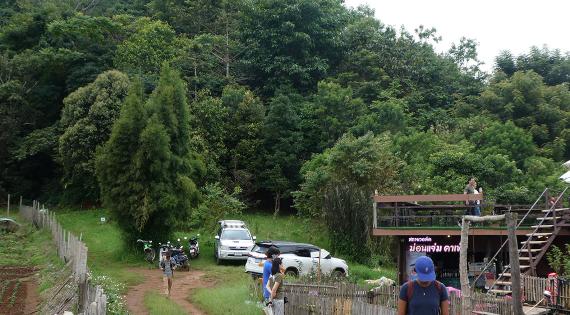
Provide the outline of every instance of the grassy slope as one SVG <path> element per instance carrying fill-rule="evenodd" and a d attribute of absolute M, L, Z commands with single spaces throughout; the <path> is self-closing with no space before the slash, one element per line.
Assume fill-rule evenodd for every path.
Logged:
<path fill-rule="evenodd" d="M 200 241 L 201 253 L 199 258 L 191 261 L 191 268 L 204 271 L 209 279 L 215 283 L 214 287 L 195 290 L 189 298 L 212 315 L 232 313 L 234 315 L 261 313 L 258 307 L 250 302 L 250 288 L 253 284 L 250 277 L 244 273 L 244 263 L 229 263 L 219 267 L 215 263 L 213 253 L 214 235 L 215 231 L 195 230 L 178 232 L 177 237 L 201 233 Z M 129 253 L 123 247 L 117 226 L 112 221 L 101 225 L 99 217 L 108 215 L 102 210 L 72 211 L 64 210 L 58 212 L 58 218 L 64 227 L 79 235 L 81 233 L 89 249 L 89 266 L 95 274 L 106 275 L 127 285 L 132 285 L 140 281 L 136 274 L 128 272 L 127 268 L 137 265 L 144 265 L 143 258 Z M 231 219 L 243 219 L 249 226 L 252 234 L 256 235 L 258 240 L 272 239 L 277 240 L 284 240 L 311 243 L 329 250 L 328 236 L 324 227 L 317 222 L 292 216 L 283 216 L 275 219 L 271 216 L 266 214 L 245 214 Z M 395 270 L 372 269 L 366 266 L 349 263 L 350 272 L 354 281 L 360 281 L 364 279 L 376 279 L 383 275 L 394 278 Z M 157 296 L 150 295 L 145 298 L 145 305 L 149 306 L 155 302 L 161 305 L 169 302 Z"/>
<path fill-rule="evenodd" d="M 64 228 L 69 230 L 78 236 L 81 235 L 88 248 L 88 262 L 90 270 L 97 275 L 105 275 L 113 278 L 127 285 L 134 285 L 140 283 L 141 279 L 137 275 L 126 270 L 129 267 L 135 266 L 143 264 L 142 259 L 124 249 L 119 229 L 113 222 L 108 222 L 101 225 L 100 218 L 103 216 L 107 216 L 105 211 L 101 210 L 84 210 L 82 211 L 57 211 L 57 218 Z"/>

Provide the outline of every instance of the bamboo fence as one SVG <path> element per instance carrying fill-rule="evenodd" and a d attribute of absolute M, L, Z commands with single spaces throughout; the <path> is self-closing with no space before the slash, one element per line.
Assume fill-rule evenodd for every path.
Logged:
<path fill-rule="evenodd" d="M 106 296 L 101 287 L 92 285 L 89 281 L 87 263 L 87 258 L 88 248 L 81 240 L 81 235 L 79 238 L 70 232 L 65 230 L 57 221 L 55 213 L 49 211 L 45 209 L 40 209 L 40 204 L 35 200 L 32 206 L 27 206 L 20 204 L 19 210 L 21 215 L 40 229 L 45 229 L 51 232 L 53 240 L 56 245 L 57 254 L 62 261 L 71 269 L 71 275 L 66 275 L 52 290 L 50 295 L 40 310 L 40 314 L 63 314 L 63 312 L 78 309 L 80 314 L 89 315 L 106 315 Z"/>

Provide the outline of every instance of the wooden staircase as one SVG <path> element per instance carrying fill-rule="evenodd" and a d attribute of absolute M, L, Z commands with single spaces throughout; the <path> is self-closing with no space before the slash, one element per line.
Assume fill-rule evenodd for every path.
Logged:
<path fill-rule="evenodd" d="M 570 208 L 555 208 L 553 205 L 550 209 L 541 211 L 545 215 L 536 219 L 537 221 L 536 225 L 533 225 L 534 231 L 526 235 L 527 239 L 520 243 L 518 254 L 521 274 L 531 275 L 535 276 L 537 266 L 546 253 L 561 230 L 566 224 L 566 218 L 564 214 L 570 213 Z M 502 273 L 498 277 L 488 292 L 497 295 L 504 295 L 511 294 L 511 280 L 510 266 L 506 266 Z M 557 202 L 562 196 L 566 190 L 559 195 Z"/>

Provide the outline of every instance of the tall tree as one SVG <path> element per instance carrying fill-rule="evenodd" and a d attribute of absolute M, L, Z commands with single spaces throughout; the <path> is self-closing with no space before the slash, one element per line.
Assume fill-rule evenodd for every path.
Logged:
<path fill-rule="evenodd" d="M 124 74 L 114 70 L 100 74 L 94 82 L 77 90 L 66 97 L 60 123 L 63 133 L 59 139 L 59 157 L 63 167 L 63 184 L 66 201 L 76 203 L 84 200 L 97 201 L 99 197 L 99 189 L 95 174 L 95 151 L 98 146 L 104 144 L 109 138 L 113 124 L 120 113 L 120 109 L 129 87 L 129 78 Z"/>
<path fill-rule="evenodd" d="M 294 87 L 302 91 L 314 88 L 317 82 L 325 77 L 332 67 L 337 64 L 340 58 L 339 51 L 340 42 L 337 35 L 345 24 L 347 11 L 340 0 L 298 0 L 288 1 L 266 0 L 249 1 L 244 9 L 241 27 L 242 42 L 248 49 L 243 52 L 242 62 L 247 66 L 248 82 L 252 87 L 262 89 L 266 95 L 271 95 L 280 85 L 289 83 Z"/>
<path fill-rule="evenodd" d="M 192 150 L 190 140 L 190 119 L 184 84 L 177 72 L 166 65 L 162 69 L 158 85 L 150 97 L 146 105 L 142 107 L 142 97 L 141 84 L 137 82 L 125 104 L 125 108 L 115 126 L 110 139 L 98 155 L 97 171 L 105 204 L 117 217 L 126 237 L 126 241 L 130 242 L 139 237 L 154 239 L 160 239 L 168 237 L 178 223 L 189 217 L 191 208 L 196 206 L 199 200 L 199 192 L 196 184 L 203 172 L 203 164 L 200 157 Z"/>
<path fill-rule="evenodd" d="M 295 188 L 299 181 L 299 171 L 301 164 L 300 158 L 302 150 L 302 134 L 300 129 L 299 104 L 303 100 L 299 94 L 281 92 L 271 100 L 268 107 L 268 112 L 264 124 L 264 145 L 266 152 L 263 179 L 263 187 L 274 195 L 274 216 L 279 213 L 281 206 L 281 199 L 288 196 L 291 191 Z"/>

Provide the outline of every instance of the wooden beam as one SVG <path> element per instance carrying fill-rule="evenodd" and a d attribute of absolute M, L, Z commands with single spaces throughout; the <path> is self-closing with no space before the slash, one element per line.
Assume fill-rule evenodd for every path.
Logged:
<path fill-rule="evenodd" d="M 484 200 L 484 194 L 447 194 L 443 195 L 389 195 L 385 196 L 379 195 L 374 195 L 374 202 L 407 202 L 412 203 L 424 201 L 427 202 L 437 202 L 460 201 L 469 201 Z"/>
<path fill-rule="evenodd" d="M 423 236 L 427 235 L 434 236 L 461 235 L 461 229 L 455 229 L 444 228 L 438 229 L 423 229 L 420 227 L 416 229 L 403 229 L 385 228 L 387 229 L 380 228 L 372 229 L 372 236 Z M 473 228 L 470 231 L 470 235 L 475 236 L 508 236 L 508 231 L 505 229 L 495 229 Z M 516 232 L 516 235 L 523 236 L 534 231 L 529 227 L 519 227 Z M 561 233 L 558 235 L 570 235 L 570 231 L 566 234 Z"/>

